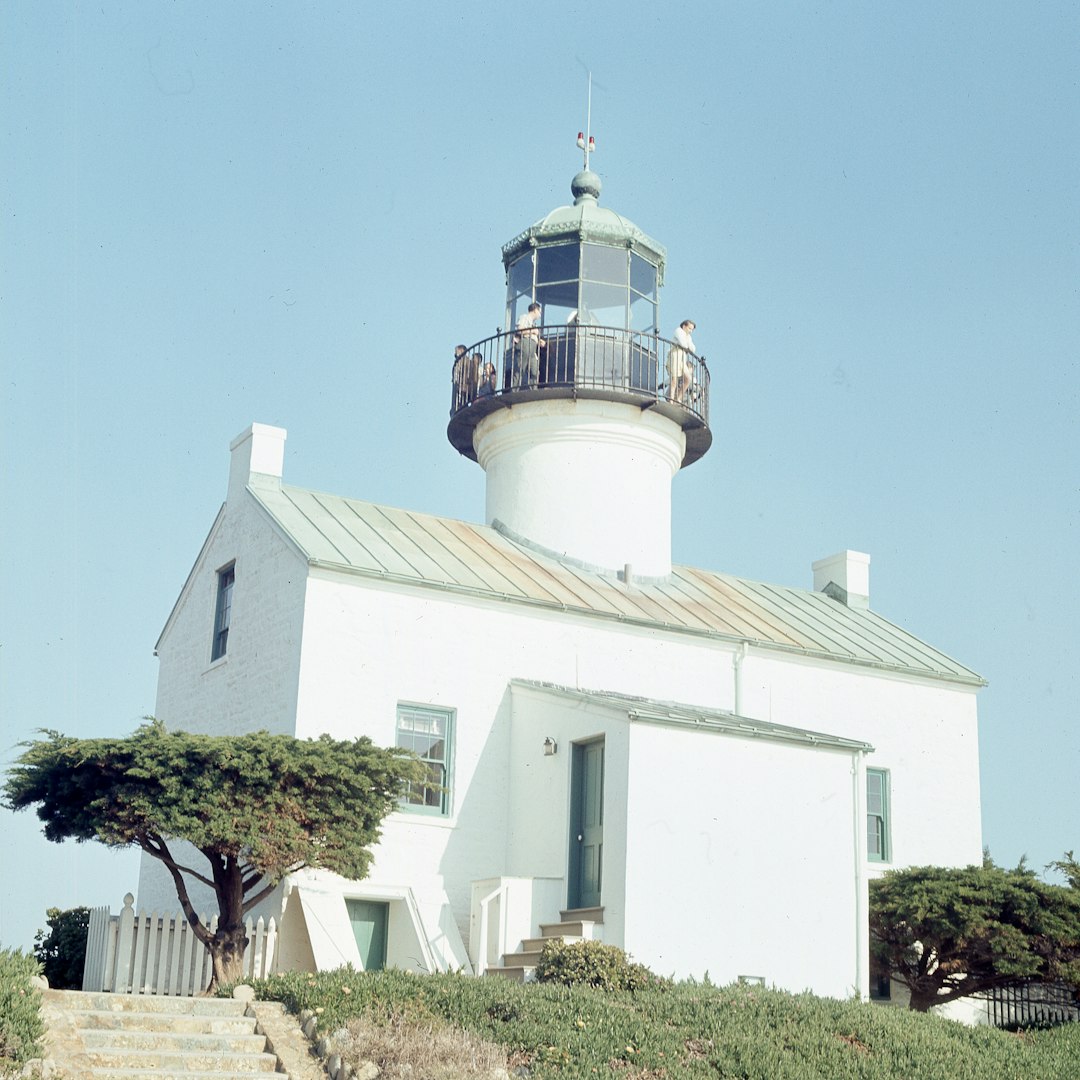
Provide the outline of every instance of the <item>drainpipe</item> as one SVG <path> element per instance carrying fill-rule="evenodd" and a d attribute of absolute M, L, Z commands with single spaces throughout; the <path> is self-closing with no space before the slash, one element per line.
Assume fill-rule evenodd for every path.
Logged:
<path fill-rule="evenodd" d="M 859 1000 L 868 999 L 869 981 L 868 967 L 869 953 L 868 897 L 868 883 L 866 871 L 866 818 L 863 781 L 865 750 L 856 750 L 852 757 L 854 859 L 855 871 L 856 993 Z"/>
<path fill-rule="evenodd" d="M 747 641 L 742 641 L 733 656 L 734 702 L 734 713 L 739 716 L 743 715 L 742 707 L 743 703 L 742 665 L 746 658 L 748 647 Z"/>

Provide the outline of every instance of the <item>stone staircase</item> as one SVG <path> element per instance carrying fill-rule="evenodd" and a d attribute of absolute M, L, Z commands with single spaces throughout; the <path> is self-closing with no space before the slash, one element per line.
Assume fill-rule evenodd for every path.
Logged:
<path fill-rule="evenodd" d="M 547 942 L 554 939 L 570 942 L 598 939 L 603 932 L 597 928 L 603 925 L 603 907 L 562 910 L 559 922 L 540 924 L 541 937 L 524 939 L 516 952 L 504 954 L 502 966 L 490 966 L 485 969 L 485 974 L 507 978 L 522 982 L 531 980 L 542 949 Z"/>
<path fill-rule="evenodd" d="M 186 998 L 49 990 L 43 991 L 43 1016 L 48 1031 L 49 1057 L 72 1080 L 258 1080 L 263 1077 L 279 1080 L 289 1075 L 280 1068 L 277 1055 L 269 1052 L 266 1034 L 257 1032 L 257 1021 L 245 1001 L 207 998 Z"/>

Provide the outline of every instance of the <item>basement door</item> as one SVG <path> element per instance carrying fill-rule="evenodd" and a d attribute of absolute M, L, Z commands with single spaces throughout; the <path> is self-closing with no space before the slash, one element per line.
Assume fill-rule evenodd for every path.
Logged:
<path fill-rule="evenodd" d="M 601 903 L 603 833 L 604 739 L 572 746 L 570 835 L 568 877 L 568 909 L 598 907 Z"/>
<path fill-rule="evenodd" d="M 383 970 L 386 962 L 389 903 L 354 899 L 347 899 L 346 904 L 350 920 L 364 970 L 370 971 Z"/>

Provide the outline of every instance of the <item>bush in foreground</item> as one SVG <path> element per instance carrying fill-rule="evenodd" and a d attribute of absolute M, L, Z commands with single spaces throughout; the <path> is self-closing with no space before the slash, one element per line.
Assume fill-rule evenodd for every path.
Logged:
<path fill-rule="evenodd" d="M 89 907 L 77 907 L 63 911 L 57 908 L 50 908 L 46 911 L 48 931 L 38 930 L 35 936 L 34 953 L 51 988 L 81 990 L 86 950 L 89 919 Z"/>
<path fill-rule="evenodd" d="M 30 978 L 39 972 L 38 964 L 33 958 L 18 951 L 0 950 L 0 1075 L 13 1066 L 18 1066 L 40 1054 L 44 1030 L 40 1014 L 40 994 L 30 986 Z"/>
<path fill-rule="evenodd" d="M 596 941 L 565 942 L 560 939 L 551 939 L 543 948 L 535 972 L 537 981 L 557 983 L 566 986 L 586 986 L 605 991 L 636 991 L 658 986 L 664 983 L 645 966 L 631 961 L 624 951 L 615 946 Z"/>
<path fill-rule="evenodd" d="M 1080 1074 L 1080 1025 L 1020 1036 L 986 1028 L 970 1028 L 933 1015 L 744 986 L 715 987 L 687 983 L 626 993 L 550 984 L 522 985 L 495 978 L 479 979 L 458 975 L 420 976 L 397 972 L 363 973 L 344 969 L 318 975 L 284 974 L 254 983 L 259 998 L 282 1001 L 294 1014 L 310 1008 L 318 1015 L 321 1034 L 334 1034 L 358 1016 L 383 1027 L 453 1027 L 502 1046 L 512 1070 L 525 1065 L 532 1080 L 608 1077 L 623 1080 L 713 1080 L 738 1077 L 742 1080 L 918 1080 L 1075 1080 Z M 414 1071 L 412 1080 L 431 1080 L 432 1074 Z"/>

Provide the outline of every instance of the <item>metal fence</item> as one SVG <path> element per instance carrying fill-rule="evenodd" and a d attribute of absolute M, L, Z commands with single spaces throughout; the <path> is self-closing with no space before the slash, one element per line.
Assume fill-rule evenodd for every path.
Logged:
<path fill-rule="evenodd" d="M 472 345 L 454 364 L 451 415 L 455 415 L 480 399 L 525 391 L 576 391 L 609 392 L 619 399 L 666 402 L 680 406 L 708 424 L 710 375 L 704 359 L 657 335 L 617 328 L 580 325 L 561 325 L 500 333 Z"/>
<path fill-rule="evenodd" d="M 1067 986 L 1059 984 L 1025 983 L 1012 986 L 996 988 L 986 993 L 987 1014 L 990 1025 L 1005 1029 L 1042 1028 L 1080 1020 L 1080 1004 L 1075 993 Z"/>

